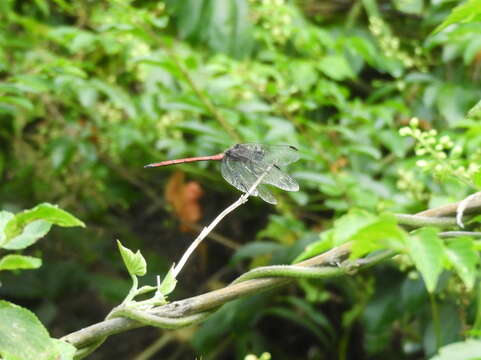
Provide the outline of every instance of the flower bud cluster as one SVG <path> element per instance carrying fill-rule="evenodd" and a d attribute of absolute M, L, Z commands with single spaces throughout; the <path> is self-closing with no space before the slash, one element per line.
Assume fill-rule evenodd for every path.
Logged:
<path fill-rule="evenodd" d="M 463 149 L 460 145 L 456 145 L 448 135 L 439 136 L 435 129 L 423 130 L 419 128 L 419 120 L 416 118 L 412 118 L 408 126 L 400 128 L 399 133 L 402 136 L 410 136 L 416 140 L 415 149 L 415 154 L 421 158 L 416 161 L 416 166 L 432 174 L 436 177 L 442 179 L 451 176 L 456 178 L 462 182 L 471 185 L 473 176 L 480 170 L 481 166 L 475 162 L 469 163 L 467 159 L 463 157 Z M 408 186 L 403 183 L 402 186 Z"/>
<path fill-rule="evenodd" d="M 408 170 L 402 169 L 398 169 L 398 180 L 396 184 L 398 189 L 402 191 L 415 200 L 420 201 L 424 201 L 429 199 L 429 195 L 426 188 L 424 182 L 417 179 L 414 172 Z"/>
<path fill-rule="evenodd" d="M 371 32 L 377 39 L 380 47 L 381 47 L 387 57 L 395 58 L 402 62 L 406 68 L 411 68 L 416 67 L 423 71 L 428 71 L 421 57 L 422 49 L 418 46 L 413 49 L 414 54 L 413 56 L 401 49 L 400 39 L 393 35 L 389 27 L 382 18 L 375 16 L 371 16 L 369 19 L 369 28 Z"/>
<path fill-rule="evenodd" d="M 259 356 L 261 357 L 257 357 L 257 356 L 253 354 L 249 354 L 245 356 L 244 360 L 271 360 L 272 358 L 270 353 L 266 352 L 264 352 L 264 353 Z"/>
<path fill-rule="evenodd" d="M 261 25 L 262 31 L 255 34 L 259 38 L 263 38 L 267 41 L 276 44 L 282 45 L 292 36 L 294 28 L 292 24 L 293 21 L 292 10 L 287 3 L 286 0 L 250 0 L 253 6 L 254 22 L 257 24 Z M 268 39 L 266 38 L 265 34 L 268 34 Z"/>

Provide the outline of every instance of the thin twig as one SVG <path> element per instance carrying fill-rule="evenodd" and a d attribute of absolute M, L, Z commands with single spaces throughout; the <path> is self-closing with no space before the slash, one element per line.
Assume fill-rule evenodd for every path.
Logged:
<path fill-rule="evenodd" d="M 175 279 L 184 266 L 190 256 L 194 251 L 197 247 L 222 219 L 237 208 L 243 204 L 248 201 L 249 196 L 254 192 L 256 188 L 267 174 L 270 170 L 272 166 L 269 166 L 257 179 L 252 185 L 247 192 L 240 196 L 238 200 L 222 211 L 208 226 L 203 229 L 195 240 L 191 244 L 181 258 L 179 262 L 175 267 L 173 273 Z"/>

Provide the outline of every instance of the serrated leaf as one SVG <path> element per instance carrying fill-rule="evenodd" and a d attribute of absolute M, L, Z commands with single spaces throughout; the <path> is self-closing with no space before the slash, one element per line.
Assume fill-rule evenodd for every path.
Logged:
<path fill-rule="evenodd" d="M 477 272 L 476 267 L 479 262 L 479 257 L 474 245 L 473 239 L 466 237 L 464 238 L 458 238 L 447 244 L 446 250 L 446 254 L 449 261 L 453 266 L 460 277 L 466 286 L 468 290 L 472 290 L 475 280 Z"/>
<path fill-rule="evenodd" d="M 25 226 L 37 220 L 43 220 L 52 224 L 64 227 L 71 227 L 78 226 L 85 227 L 85 224 L 80 220 L 64 210 L 60 209 L 58 206 L 47 203 L 43 203 L 31 209 L 19 213 L 15 215 L 15 218 L 8 222 L 5 228 L 5 233 L 8 239 L 10 239 L 21 234 Z"/>
<path fill-rule="evenodd" d="M 397 221 L 394 215 L 390 214 L 382 214 L 377 220 L 359 230 L 355 236 L 353 236 L 353 244 L 350 257 L 352 259 L 358 258 L 366 254 L 382 248 L 388 248 L 398 250 L 402 247 L 403 242 L 407 235 L 397 224 Z"/>
<path fill-rule="evenodd" d="M 313 243 L 308 246 L 305 251 L 300 254 L 293 262 L 297 262 L 317 255 L 332 248 L 334 246 L 338 246 L 350 240 L 354 239 L 361 229 L 374 223 L 379 219 L 379 218 L 363 210 L 355 209 L 341 217 L 334 222 L 334 227 L 324 232 L 320 236 L 320 240 Z"/>
<path fill-rule="evenodd" d="M 444 247 L 442 241 L 438 236 L 438 229 L 426 227 L 415 232 L 405 239 L 406 250 L 423 278 L 428 291 L 432 293 L 435 290 L 438 278 L 442 270 L 444 255 Z"/>
<path fill-rule="evenodd" d="M 0 271 L 5 270 L 28 269 L 35 269 L 40 267 L 42 263 L 41 259 L 36 257 L 13 254 L 10 254 L 12 255 L 7 255 L 0 259 Z"/>
<path fill-rule="evenodd" d="M 340 245 L 350 240 L 363 228 L 371 224 L 377 220 L 377 217 L 364 210 L 354 209 L 349 212 L 348 214 L 341 217 L 334 222 L 334 228 L 333 239 L 335 245 Z"/>
<path fill-rule="evenodd" d="M 135 254 L 129 249 L 123 246 L 119 240 L 117 240 L 118 247 L 123 260 L 126 267 L 130 275 L 141 276 L 145 275 L 147 268 L 146 262 L 139 249 Z"/>
<path fill-rule="evenodd" d="M 7 242 L 2 246 L 6 249 L 13 250 L 18 250 L 23 249 L 33 244 L 40 239 L 46 235 L 50 230 L 52 224 L 46 221 L 42 220 L 36 220 L 26 225 L 23 229 L 23 232 L 19 235 L 7 240 Z"/>
<path fill-rule="evenodd" d="M 5 360 L 51 360 L 58 359 L 59 353 L 53 343 L 47 331 L 35 315 L 31 311 L 6 301 L 0 300 L 0 356 Z"/>
<path fill-rule="evenodd" d="M 158 290 L 161 294 L 165 296 L 169 294 L 175 289 L 177 282 L 176 278 L 174 276 L 174 266 L 172 266 L 170 270 L 168 272 L 159 286 Z"/>

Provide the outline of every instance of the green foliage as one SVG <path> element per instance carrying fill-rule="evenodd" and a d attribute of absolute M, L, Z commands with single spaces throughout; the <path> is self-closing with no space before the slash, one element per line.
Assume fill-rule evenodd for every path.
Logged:
<path fill-rule="evenodd" d="M 119 240 L 117 240 L 117 244 L 124 263 L 128 271 L 131 276 L 144 276 L 147 271 L 147 265 L 145 260 L 139 250 L 135 253 L 129 249 L 123 246 Z"/>
<path fill-rule="evenodd" d="M 433 32 L 436 33 L 443 30 L 452 24 L 456 24 L 475 23 L 481 21 L 481 1 L 477 0 L 469 0 L 456 7 L 451 13 Z"/>
<path fill-rule="evenodd" d="M 407 237 L 405 244 L 407 252 L 422 275 L 428 291 L 430 292 L 434 292 L 440 274 L 442 270 L 443 262 L 443 245 L 441 240 L 438 236 L 438 230 L 434 228 L 424 228 L 417 231 L 411 236 Z"/>
<path fill-rule="evenodd" d="M 172 292 L 175 289 L 177 282 L 174 275 L 174 267 L 172 267 L 165 276 L 161 283 L 160 284 L 157 290 L 162 296 L 166 296 Z"/>
<path fill-rule="evenodd" d="M 468 291 L 473 289 L 477 275 L 477 266 L 479 263 L 479 254 L 475 247 L 474 241 L 470 238 L 458 238 L 448 243 L 445 250 L 446 251 L 446 255 L 449 261 L 455 269 L 455 270 L 462 280 Z"/>
<path fill-rule="evenodd" d="M 0 259 L 0 270 L 29 269 L 35 269 L 40 267 L 42 263 L 41 259 L 35 257 L 19 255 L 6 255 Z"/>
<path fill-rule="evenodd" d="M 75 348 L 71 345 L 55 339 L 50 338 L 48 332 L 34 313 L 28 310 L 9 302 L 1 300 L 0 305 L 0 356 L 6 360 L 51 359 L 59 359 L 66 360 L 73 359 Z M 5 211 L 0 211 L 0 247 L 9 250 L 18 250 L 27 248 L 33 244 L 48 233 L 52 225 L 67 227 L 80 226 L 85 227 L 84 223 L 69 213 L 53 205 L 45 203 L 32 208 L 15 214 Z M 0 258 L 0 270 L 14 270 L 37 269 L 42 265 L 42 260 L 38 257 L 16 254 L 10 254 Z"/>
<path fill-rule="evenodd" d="M 9 250 L 22 250 L 32 245 L 47 234 L 50 230 L 52 225 L 57 225 L 63 227 L 69 227 L 80 226 L 85 227 L 84 223 L 72 215 L 56 206 L 46 203 L 37 206 L 31 209 L 15 214 L 5 211 L 0 211 L 0 247 Z M 30 256 L 12 255 L 8 255 L 0 259 L 0 270 L 30 269 L 34 269 L 41 266 L 41 260 Z"/>
<path fill-rule="evenodd" d="M 471 238 L 440 238 L 434 229 L 422 229 L 413 233 L 399 227 L 391 213 L 411 213 L 461 199 L 481 186 L 481 130 L 479 108 L 480 31 L 478 2 L 399 0 L 384 2 L 369 0 L 348 2 L 263 0 L 117 1 L 88 2 L 0 0 L 0 206 L 12 212 L 0 211 L 0 248 L 7 250 L 36 251 L 30 255 L 10 254 L 0 259 L 0 270 L 35 268 L 49 255 L 39 272 L 2 272 L 1 296 L 19 297 L 31 304 L 45 304 L 45 299 L 35 288 L 58 287 L 47 300 L 61 304 L 51 312 L 61 312 L 68 296 L 77 297 L 76 288 L 89 295 L 80 308 L 94 305 L 97 292 L 102 304 L 123 294 L 126 281 L 110 239 L 119 237 L 141 249 L 153 273 L 167 273 L 160 290 L 165 295 L 176 286 L 169 265 L 187 244 L 175 230 L 173 216 L 162 193 L 174 168 L 147 172 L 141 165 L 158 160 L 219 153 L 236 142 L 289 143 L 299 148 L 303 160 L 293 165 L 293 175 L 301 185 L 301 192 L 282 194 L 276 209 L 252 200 L 218 231 L 227 238 L 245 242 L 230 262 L 242 273 L 245 258 L 252 264 L 285 263 L 307 258 L 352 241 L 352 261 L 385 248 L 399 252 L 393 263 L 331 282 L 301 281 L 305 299 L 297 294 L 228 304 L 205 323 L 190 340 L 203 357 L 222 352 L 220 344 L 239 357 L 268 350 L 277 359 L 293 359 L 326 354 L 333 358 L 349 357 L 351 349 L 361 349 L 370 357 L 397 359 L 428 357 L 436 351 L 436 326 L 418 270 L 437 304 L 443 324 L 442 341 L 459 341 L 453 334 L 465 337 L 470 326 L 479 331 L 481 315 L 476 317 L 474 290 L 479 279 L 479 243 Z M 198 202 L 205 223 L 235 195 L 221 177 L 216 164 L 204 163 L 179 166 L 189 179 L 204 189 L 205 198 Z M 229 263 L 227 254 L 215 244 L 201 255 L 205 273 L 196 270 L 198 277 L 234 272 L 219 267 Z M 129 274 L 142 277 L 147 270 L 144 257 L 118 245 Z M 82 222 L 45 201 L 75 212 L 94 226 L 82 232 L 69 232 L 69 241 L 56 242 L 65 232 L 50 231 L 53 226 L 83 226 Z M 75 327 L 76 311 L 70 317 L 54 318 L 50 324 L 60 332 Z M 291 343 L 280 343 L 286 332 L 311 353 L 290 353 Z M 59 261 L 70 262 L 68 281 L 58 282 Z M 133 296 L 156 290 L 155 286 L 135 286 Z M 206 286 L 219 287 L 231 280 L 222 276 Z M 186 287 L 182 296 L 206 290 Z M 23 213 L 14 213 L 35 203 L 44 203 Z M 104 358 L 137 356 L 107 353 Z M 467 222 L 470 230 L 480 230 L 476 222 Z M 31 305 L 45 315 L 45 305 Z M 271 329 L 287 329 L 281 337 Z M 52 241 L 37 242 L 48 233 Z"/>
<path fill-rule="evenodd" d="M 416 117 L 410 120 L 410 126 L 401 128 L 400 131 L 401 136 L 411 136 L 416 140 L 415 153 L 421 157 L 426 156 L 428 160 L 422 158 L 416 162 L 417 166 L 430 173 L 441 180 L 445 180 L 448 177 L 452 177 L 468 185 L 473 185 L 476 181 L 476 177 L 481 167 L 477 163 L 479 153 L 469 154 L 463 155 L 463 148 L 459 145 L 455 145 L 449 136 L 445 135 L 439 138 L 437 136 L 437 131 L 433 129 L 429 131 L 421 131 L 419 128 L 419 121 Z M 475 105 L 468 114 L 468 120 L 476 114 L 478 105 Z"/>
<path fill-rule="evenodd" d="M 351 210 L 349 213 L 336 220 L 333 227 L 320 235 L 321 239 L 309 245 L 305 251 L 299 255 L 295 262 L 317 255 L 334 247 L 345 243 L 349 241 L 353 241 L 351 258 L 357 258 L 374 251 L 383 248 L 390 248 L 398 250 L 406 236 L 405 232 L 397 226 L 396 218 L 391 214 L 383 214 L 379 216 L 374 215 L 362 210 Z"/>
<path fill-rule="evenodd" d="M 57 225 L 63 227 L 69 227 L 80 226 L 85 227 L 84 223 L 67 212 L 51 204 L 45 203 L 15 215 L 4 211 L 0 212 L 0 227 L 0 232 L 2 235 L 0 245 L 5 248 L 11 250 L 23 249 L 33 244 L 48 233 L 52 225 Z"/>
<path fill-rule="evenodd" d="M 73 359 L 73 354 L 74 348 L 70 345 L 51 339 L 47 331 L 38 319 L 33 313 L 26 309 L 2 300 L 0 303 L 0 354 L 4 360 L 51 360 L 58 359 L 62 352 L 62 360 Z"/>

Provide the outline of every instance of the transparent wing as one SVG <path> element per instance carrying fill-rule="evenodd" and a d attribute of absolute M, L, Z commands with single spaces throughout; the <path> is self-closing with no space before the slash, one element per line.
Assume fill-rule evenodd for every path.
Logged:
<path fill-rule="evenodd" d="M 296 180 L 292 178 L 292 177 L 275 166 L 273 166 L 265 177 L 264 177 L 262 182 L 268 184 L 275 186 L 283 190 L 288 191 L 299 191 L 299 185 Z"/>
<path fill-rule="evenodd" d="M 274 165 L 284 166 L 297 161 L 300 158 L 298 150 L 294 147 L 289 145 L 260 145 L 264 150 L 265 155 L 263 161 L 270 164 L 276 164 Z"/>
<path fill-rule="evenodd" d="M 272 185 L 286 191 L 299 191 L 299 186 L 296 180 L 294 179 L 275 165 L 269 165 L 262 162 L 251 162 L 246 165 L 251 166 L 251 172 L 255 174 L 256 178 L 262 175 L 264 171 L 270 167 L 270 169 L 267 174 L 263 178 L 261 183 Z"/>
<path fill-rule="evenodd" d="M 250 159 L 251 161 L 256 162 L 262 161 L 266 164 L 273 164 L 281 166 L 287 165 L 296 161 L 299 159 L 299 155 L 298 151 L 295 147 L 288 145 L 265 145 L 253 143 L 246 143 L 237 145 L 240 151 L 241 149 L 242 155 Z"/>
<path fill-rule="evenodd" d="M 222 160 L 221 167 L 221 171 L 222 175 L 226 181 L 239 190 L 243 192 L 247 192 L 257 178 L 254 173 L 253 173 L 245 166 L 243 161 L 239 161 L 228 157 L 226 157 Z M 251 195 L 255 196 L 259 195 L 257 189 L 255 189 Z"/>
<path fill-rule="evenodd" d="M 262 159 L 250 160 L 245 157 L 237 158 L 227 156 L 222 160 L 221 167 L 222 175 L 227 182 L 238 189 L 243 192 L 247 192 L 259 177 L 264 173 L 266 169 L 270 168 L 268 172 L 264 177 L 261 182 L 253 192 L 252 196 L 259 196 L 265 201 L 272 204 L 278 203 L 275 198 L 269 190 L 264 184 L 272 185 L 287 191 L 299 191 L 299 186 L 297 181 L 283 171 L 269 160 Z M 251 144 L 256 147 L 257 151 L 259 150 L 259 144 Z"/>
<path fill-rule="evenodd" d="M 277 204 L 277 200 L 276 199 L 265 185 L 261 184 L 257 186 L 257 189 L 260 197 L 265 201 L 271 204 Z"/>

